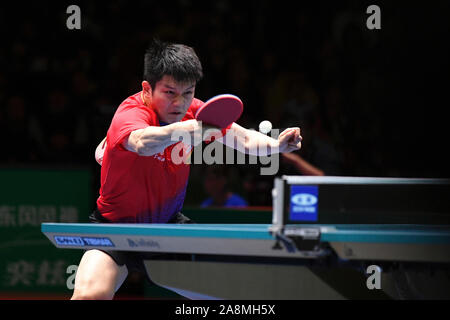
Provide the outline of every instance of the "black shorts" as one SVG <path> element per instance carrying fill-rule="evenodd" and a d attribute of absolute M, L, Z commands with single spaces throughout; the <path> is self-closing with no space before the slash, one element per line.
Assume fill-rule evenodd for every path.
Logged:
<path fill-rule="evenodd" d="M 123 251 L 108 250 L 98 249 L 101 251 L 109 255 L 115 262 L 119 266 L 126 265 L 129 273 L 134 272 L 138 272 L 146 276 L 146 277 L 152 285 L 153 283 L 150 278 L 145 269 L 144 260 L 155 259 L 177 259 L 178 254 L 157 253 L 145 252 Z M 174 216 L 168 223 L 183 224 L 196 223 L 189 218 L 184 216 L 181 212 L 177 212 Z M 89 220 L 93 223 L 111 223 L 110 221 L 103 217 L 97 209 L 89 216 Z"/>

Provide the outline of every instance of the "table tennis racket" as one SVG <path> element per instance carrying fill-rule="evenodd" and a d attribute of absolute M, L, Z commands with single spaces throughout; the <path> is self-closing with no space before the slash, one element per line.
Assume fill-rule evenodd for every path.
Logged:
<path fill-rule="evenodd" d="M 223 129 L 227 127 L 234 122 L 238 120 L 241 115 L 243 111 L 243 104 L 241 100 L 236 96 L 231 94 L 222 94 L 214 97 L 205 102 L 197 111 L 195 115 L 196 120 L 201 121 L 209 125 L 215 126 Z"/>

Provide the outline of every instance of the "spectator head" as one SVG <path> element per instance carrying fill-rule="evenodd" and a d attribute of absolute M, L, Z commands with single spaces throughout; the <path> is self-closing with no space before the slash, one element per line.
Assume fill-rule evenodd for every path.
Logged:
<path fill-rule="evenodd" d="M 225 193 L 228 191 L 228 187 L 227 170 L 225 165 L 210 165 L 206 167 L 204 178 L 204 188 L 207 194 L 213 198 Z"/>

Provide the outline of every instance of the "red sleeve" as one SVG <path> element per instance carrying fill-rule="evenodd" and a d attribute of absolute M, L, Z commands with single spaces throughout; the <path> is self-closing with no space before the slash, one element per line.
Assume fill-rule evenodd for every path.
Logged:
<path fill-rule="evenodd" d="M 113 148 L 117 146 L 122 149 L 122 143 L 129 135 L 132 131 L 145 128 L 151 125 L 155 125 L 152 121 L 148 111 L 143 108 L 138 106 L 134 107 L 129 107 L 119 108 L 116 113 L 113 119 L 107 135 L 108 143 Z"/>

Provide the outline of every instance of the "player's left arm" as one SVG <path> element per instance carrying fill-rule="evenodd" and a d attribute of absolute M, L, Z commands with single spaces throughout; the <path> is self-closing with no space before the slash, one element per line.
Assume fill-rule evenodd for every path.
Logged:
<path fill-rule="evenodd" d="M 250 155 L 261 156 L 265 156 L 276 153 L 292 152 L 301 148 L 301 144 L 302 138 L 300 134 L 300 128 L 296 127 L 285 129 L 279 136 L 277 140 L 254 130 L 247 129 L 235 123 L 234 122 L 227 132 L 225 136 L 217 140 L 227 146 Z"/>

